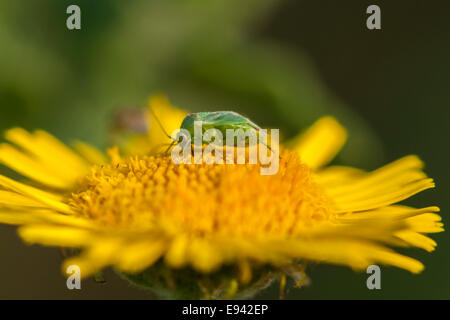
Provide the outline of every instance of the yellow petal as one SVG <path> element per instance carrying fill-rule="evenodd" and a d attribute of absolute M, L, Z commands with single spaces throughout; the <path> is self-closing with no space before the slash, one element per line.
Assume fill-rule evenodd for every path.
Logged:
<path fill-rule="evenodd" d="M 341 187 L 355 181 L 356 179 L 360 179 L 367 176 L 367 172 L 362 170 L 351 167 L 341 166 L 330 166 L 319 170 L 321 171 L 316 172 L 315 177 L 316 182 L 321 185 L 327 187 L 327 189 L 334 190 L 332 188 Z"/>
<path fill-rule="evenodd" d="M 41 225 L 30 225 L 26 226 L 23 226 L 18 229 L 18 233 L 23 240 L 31 244 L 35 243 L 49 246 L 72 247 L 76 247 L 85 246 L 94 241 L 94 238 L 92 232 L 78 228 L 67 227 L 63 226 Z"/>
<path fill-rule="evenodd" d="M 342 147 L 347 139 L 347 133 L 344 127 L 339 124 L 333 117 L 328 116 L 320 119 L 310 127 L 307 131 L 296 138 L 294 138 L 295 144 L 293 150 L 297 152 L 300 156 L 302 161 L 307 164 L 313 169 L 317 169 L 325 165 L 332 160 Z"/>
<path fill-rule="evenodd" d="M 91 229 L 95 230 L 99 228 L 93 221 L 79 217 L 73 216 L 63 215 L 60 213 L 38 208 L 14 208 L 12 209 L 6 209 L 0 210 L 0 222 L 14 225 L 29 224 L 47 224 L 50 226 L 66 226 Z"/>
<path fill-rule="evenodd" d="M 199 239 L 193 238 L 189 244 L 188 253 L 190 261 L 195 268 L 200 271 L 205 272 L 211 272 L 219 266 L 222 261 L 222 256 L 220 252 L 217 251 L 221 250 L 216 246 L 214 246 L 205 239 Z"/>
<path fill-rule="evenodd" d="M 391 206 L 379 208 L 372 210 L 360 212 L 351 212 L 338 216 L 337 218 L 340 222 L 345 223 L 350 223 L 356 220 L 367 220 L 384 219 L 392 221 L 403 220 L 408 218 L 413 217 L 427 213 L 439 212 L 440 210 L 438 207 L 434 206 L 417 209 L 411 207 L 396 205 Z M 436 215 L 440 220 L 440 216 Z"/>
<path fill-rule="evenodd" d="M 187 251 L 189 240 L 188 236 L 182 235 L 178 235 L 172 242 L 165 256 L 166 262 L 170 265 L 176 268 L 182 267 L 186 264 L 187 260 Z"/>
<path fill-rule="evenodd" d="M 33 212 L 29 212 L 25 213 L 12 211 L 0 211 L 0 222 L 2 223 L 14 225 L 18 225 L 43 222 L 42 221 L 42 219 L 37 215 L 33 214 Z"/>
<path fill-rule="evenodd" d="M 284 244 L 281 249 L 293 256 L 297 256 L 297 258 L 305 258 L 314 261 L 346 265 L 350 266 L 355 269 L 363 270 L 372 264 L 380 263 L 393 266 L 407 270 L 413 273 L 419 273 L 424 269 L 423 264 L 416 260 L 394 252 L 386 248 L 368 242 L 339 240 L 317 241 L 312 240 L 310 241 L 301 241 Z"/>
<path fill-rule="evenodd" d="M 81 255 L 65 260 L 63 264 L 62 269 L 63 274 L 67 275 L 66 272 L 67 268 L 72 265 L 75 265 L 79 267 L 81 272 L 81 277 L 84 278 L 92 275 L 99 271 L 103 268 L 114 263 L 116 261 L 118 253 L 119 253 L 122 245 L 120 240 L 112 238 L 113 239 L 101 239 L 101 241 L 95 241 L 92 246 L 85 250 Z"/>
<path fill-rule="evenodd" d="M 393 252 L 385 250 L 377 250 L 374 254 L 374 258 L 375 262 L 378 262 L 384 264 L 393 266 L 404 269 L 413 273 L 418 274 L 424 270 L 424 265 L 419 261 L 415 259 Z"/>
<path fill-rule="evenodd" d="M 414 216 L 406 219 L 406 221 L 411 230 L 422 233 L 435 233 L 444 231 L 443 226 L 444 225 L 440 222 L 442 218 L 438 215 L 433 213 L 425 213 L 425 214 Z"/>
<path fill-rule="evenodd" d="M 133 243 L 128 244 L 117 257 L 118 261 L 114 264 L 122 271 L 133 273 L 141 271 L 148 267 L 157 261 L 163 254 L 166 247 L 165 241 L 158 240 L 154 240 L 144 239 L 146 240 L 137 241 Z"/>
<path fill-rule="evenodd" d="M 429 252 L 433 251 L 437 245 L 435 241 L 428 237 L 417 232 L 416 232 L 409 230 L 405 230 L 394 233 L 396 234 L 394 235 L 407 243 L 412 246 L 416 247 L 421 248 Z"/>
<path fill-rule="evenodd" d="M 32 199 L 32 198 L 22 195 L 18 193 L 6 190 L 1 190 L 0 188 L 0 207 L 14 208 L 21 207 L 41 208 L 43 205 L 42 203 Z"/>
<path fill-rule="evenodd" d="M 41 130 L 37 130 L 34 134 L 38 142 L 43 149 L 47 150 L 52 153 L 52 159 L 56 159 L 62 163 L 68 168 L 76 170 L 80 172 L 84 170 L 88 170 L 90 166 L 84 160 L 68 147 L 58 140 L 58 139 L 46 132 Z"/>
<path fill-rule="evenodd" d="M 71 181 L 72 184 L 89 169 L 89 164 L 83 159 L 53 136 L 44 131 L 40 130 L 30 133 L 23 129 L 19 128 L 14 128 L 9 130 L 5 134 L 5 138 L 20 147 L 34 160 L 53 172 L 55 172 L 58 177 Z"/>
<path fill-rule="evenodd" d="M 374 209 L 387 206 L 405 199 L 421 191 L 434 187 L 433 179 L 427 179 L 426 174 L 422 171 L 423 163 L 417 156 L 407 156 L 391 163 L 370 173 L 348 176 L 348 169 L 342 168 L 343 172 L 339 174 L 340 168 L 334 168 L 334 172 L 332 175 L 335 179 L 330 179 L 330 174 L 325 171 L 326 175 L 321 181 L 321 172 L 316 173 L 318 180 L 328 196 L 332 199 L 336 207 L 337 213 L 343 213 L 347 211 L 361 211 Z"/>
<path fill-rule="evenodd" d="M 91 164 L 95 164 L 99 165 L 104 164 L 108 161 L 107 160 L 104 154 L 99 150 L 91 145 L 87 144 L 83 142 L 77 141 L 74 145 L 74 149 L 85 159 L 91 163 Z"/>
<path fill-rule="evenodd" d="M 412 181 L 426 177 L 422 171 L 423 163 L 417 156 L 411 155 L 399 159 L 372 172 L 368 173 L 361 173 L 358 175 L 355 174 L 348 176 L 349 169 L 345 167 L 334 167 L 334 176 L 340 175 L 340 180 L 335 180 L 333 186 L 329 185 L 325 178 L 321 185 L 326 188 L 329 195 L 335 197 L 350 195 L 367 190 L 372 190 L 373 187 L 378 188 L 386 186 L 386 182 L 391 184 L 394 179 L 397 184 L 403 180 Z M 319 182 L 323 172 L 318 172 Z M 324 171 L 325 177 L 327 174 L 327 168 Z"/>
<path fill-rule="evenodd" d="M 336 212 L 348 212 L 363 211 L 386 206 L 399 202 L 408 198 L 415 194 L 435 186 L 432 179 L 424 179 L 404 185 L 397 186 L 394 190 L 386 190 L 376 195 L 374 194 L 372 197 L 355 199 L 345 199 L 341 201 L 339 198 L 333 198 L 336 205 Z"/>
<path fill-rule="evenodd" d="M 73 183 L 73 180 L 62 175 L 52 168 L 36 160 L 8 144 L 0 144 L 0 162 L 26 177 L 27 177 L 47 186 L 60 189 L 65 189 Z"/>
<path fill-rule="evenodd" d="M 47 207 L 52 208 L 64 213 L 69 214 L 74 214 L 73 210 L 66 204 L 61 201 L 62 197 L 52 193 L 47 192 L 21 183 L 8 178 L 4 176 L 0 175 L 0 185 L 8 189 L 39 202 L 46 205 Z"/>

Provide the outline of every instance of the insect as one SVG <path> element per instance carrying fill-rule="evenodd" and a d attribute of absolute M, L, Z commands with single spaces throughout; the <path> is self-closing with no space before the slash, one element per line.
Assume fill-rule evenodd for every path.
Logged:
<path fill-rule="evenodd" d="M 180 129 L 184 129 L 188 131 L 192 138 L 194 135 L 195 121 L 200 121 L 202 125 L 202 133 L 209 129 L 215 129 L 221 132 L 222 136 L 226 136 L 226 130 L 229 129 L 237 130 L 241 129 L 244 131 L 251 129 L 255 130 L 259 140 L 263 144 L 272 151 L 274 151 L 261 140 L 259 132 L 262 129 L 256 124 L 249 119 L 233 111 L 217 111 L 213 112 L 203 112 L 191 113 L 186 116 L 182 122 Z M 167 152 L 178 141 L 166 133 L 160 121 L 152 111 L 153 114 L 159 125 L 165 133 L 173 142 L 166 151 Z"/>

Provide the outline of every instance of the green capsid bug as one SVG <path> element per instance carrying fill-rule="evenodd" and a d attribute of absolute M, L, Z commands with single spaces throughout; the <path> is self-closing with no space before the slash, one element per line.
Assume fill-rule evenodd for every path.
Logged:
<path fill-rule="evenodd" d="M 255 132 L 260 142 L 272 151 L 272 149 L 260 139 L 260 127 L 249 119 L 233 111 L 217 111 L 213 112 L 200 112 L 187 114 L 181 124 L 180 129 L 186 130 L 192 137 L 195 136 L 195 124 L 200 121 L 202 128 L 202 134 L 209 129 L 214 129 L 219 131 L 225 137 L 227 129 L 236 130 L 241 130 L 245 131 L 249 129 L 255 130 Z M 166 151 L 167 152 L 178 141 L 165 132 L 162 125 L 154 113 L 153 114 L 156 119 L 157 119 L 158 123 L 168 137 L 173 141 Z M 245 140 L 248 141 L 248 136 Z"/>
<path fill-rule="evenodd" d="M 254 129 L 258 131 L 262 129 L 257 125 L 247 118 L 235 112 L 231 111 L 218 111 L 214 112 L 205 112 L 191 113 L 186 116 L 182 122 L 180 129 L 184 129 L 188 131 L 194 137 L 194 125 L 196 121 L 200 121 L 202 124 L 203 131 L 210 129 L 215 129 L 219 131 L 224 135 L 225 135 L 227 129 L 232 129 L 236 130 L 241 129 L 245 130 L 250 129 Z"/>

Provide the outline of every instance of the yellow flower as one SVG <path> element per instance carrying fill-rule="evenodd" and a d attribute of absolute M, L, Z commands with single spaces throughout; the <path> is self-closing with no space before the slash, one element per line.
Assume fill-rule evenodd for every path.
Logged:
<path fill-rule="evenodd" d="M 436 243 L 424 234 L 443 231 L 438 207 L 412 208 L 397 203 L 435 185 L 422 170 L 423 162 L 417 156 L 407 156 L 372 172 L 341 166 L 324 167 L 335 155 L 346 140 L 346 131 L 334 118 L 324 117 L 296 139 L 295 147 L 282 153 L 278 173 L 271 176 L 260 175 L 259 165 L 174 165 L 169 156 L 165 154 L 120 156 L 117 147 L 109 150 L 109 160 L 93 148 L 80 142 L 72 150 L 44 131 L 30 132 L 17 128 L 7 131 L 5 137 L 10 143 L 0 145 L 0 161 L 30 180 L 24 183 L 0 175 L 0 222 L 19 225 L 18 234 L 27 242 L 52 246 L 81 248 L 81 254 L 65 261 L 64 268 L 74 264 L 81 267 L 82 276 L 88 276 L 110 265 L 127 274 L 136 274 L 161 261 L 167 269 L 191 267 L 200 274 L 210 274 L 224 266 L 237 266 L 240 281 L 245 284 L 252 276 L 252 270 L 266 265 L 273 270 L 286 270 L 300 262 L 306 261 L 344 265 L 359 270 L 378 263 L 402 268 L 414 273 L 421 272 L 424 268 L 421 262 L 393 251 L 392 246 L 418 247 L 430 251 L 434 250 Z M 153 108 L 169 131 L 180 125 L 173 122 L 172 110 L 178 123 L 184 113 L 169 106 L 163 99 L 158 106 L 152 99 Z M 157 126 L 151 126 L 149 141 L 155 147 L 168 140 Z"/>

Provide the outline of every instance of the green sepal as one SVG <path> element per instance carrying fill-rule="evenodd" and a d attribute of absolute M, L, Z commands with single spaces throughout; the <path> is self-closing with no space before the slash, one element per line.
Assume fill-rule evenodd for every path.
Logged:
<path fill-rule="evenodd" d="M 175 269 L 169 268 L 163 261 L 158 263 L 137 274 L 130 274 L 117 271 L 121 277 L 140 288 L 149 290 L 159 298 L 172 300 L 179 299 L 188 300 L 211 299 L 249 299 L 272 284 L 274 280 L 278 278 L 280 273 L 269 267 L 261 267 L 253 269 L 252 276 L 252 280 L 245 285 L 236 281 L 238 273 L 237 268 L 233 267 L 224 267 L 214 273 L 208 274 L 202 274 L 190 268 Z M 237 288 L 233 289 L 233 284 L 237 284 Z"/>

